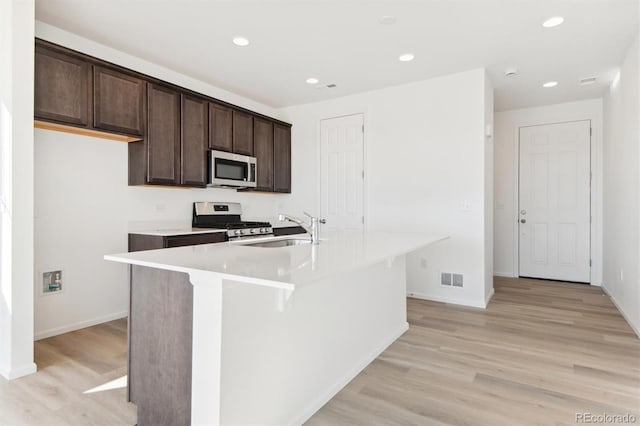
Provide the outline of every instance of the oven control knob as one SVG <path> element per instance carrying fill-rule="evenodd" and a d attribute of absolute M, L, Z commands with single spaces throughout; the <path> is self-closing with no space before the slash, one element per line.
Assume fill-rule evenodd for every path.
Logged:
<path fill-rule="evenodd" d="M 242 233 L 242 231 L 240 230 L 235 230 L 234 234 L 237 235 L 241 235 Z"/>
<path fill-rule="evenodd" d="M 262 233 L 266 233 L 264 234 L 268 233 L 268 229 L 266 228 L 261 228 L 260 232 Z"/>
<path fill-rule="evenodd" d="M 259 232 L 258 229 L 253 228 L 249 231 L 253 234 Z"/>

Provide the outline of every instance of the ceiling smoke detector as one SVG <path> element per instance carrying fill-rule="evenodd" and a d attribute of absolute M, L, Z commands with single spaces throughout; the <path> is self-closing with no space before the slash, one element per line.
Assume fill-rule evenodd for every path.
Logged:
<path fill-rule="evenodd" d="M 505 76 L 508 77 L 516 76 L 518 74 L 518 70 L 515 68 L 509 68 L 505 70 Z"/>
<path fill-rule="evenodd" d="M 593 84 L 597 81 L 597 77 L 588 77 L 580 80 L 580 85 L 584 86 Z"/>

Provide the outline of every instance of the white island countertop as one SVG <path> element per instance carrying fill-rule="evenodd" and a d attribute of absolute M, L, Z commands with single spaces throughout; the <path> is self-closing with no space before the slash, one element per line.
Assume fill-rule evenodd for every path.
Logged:
<path fill-rule="evenodd" d="M 104 256 L 105 260 L 192 274 L 212 273 L 220 278 L 290 290 L 333 275 L 363 268 L 416 250 L 447 238 L 443 234 L 352 231 L 333 231 L 322 235 L 319 245 L 305 244 L 273 248 L 247 246 L 248 241 L 207 244 L 109 255 Z M 257 238 L 251 242 L 302 238 L 302 236 L 290 236 Z"/>

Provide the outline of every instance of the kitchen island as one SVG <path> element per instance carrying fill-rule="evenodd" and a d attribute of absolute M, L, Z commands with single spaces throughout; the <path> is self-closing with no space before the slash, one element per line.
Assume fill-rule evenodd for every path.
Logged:
<path fill-rule="evenodd" d="M 303 423 L 394 341 L 407 330 L 405 254 L 446 238 L 435 234 L 342 231 L 329 233 L 317 245 L 305 244 L 301 236 L 270 237 L 245 241 L 200 245 L 104 256 L 108 260 L 131 264 L 129 375 L 130 400 L 138 405 L 138 424 L 195 424 L 199 425 L 236 424 L 288 425 Z M 273 248 L 274 241 L 297 239 L 297 244 Z"/>

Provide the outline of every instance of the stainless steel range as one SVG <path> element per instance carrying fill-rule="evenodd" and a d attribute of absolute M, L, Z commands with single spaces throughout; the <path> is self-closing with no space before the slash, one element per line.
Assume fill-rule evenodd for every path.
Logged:
<path fill-rule="evenodd" d="M 227 235 L 229 240 L 235 240 L 243 238 L 270 235 L 274 234 L 270 222 L 241 221 L 241 217 L 242 211 L 241 204 L 237 203 L 205 202 L 194 202 L 192 224 L 193 228 L 210 228 L 227 229 Z"/>

